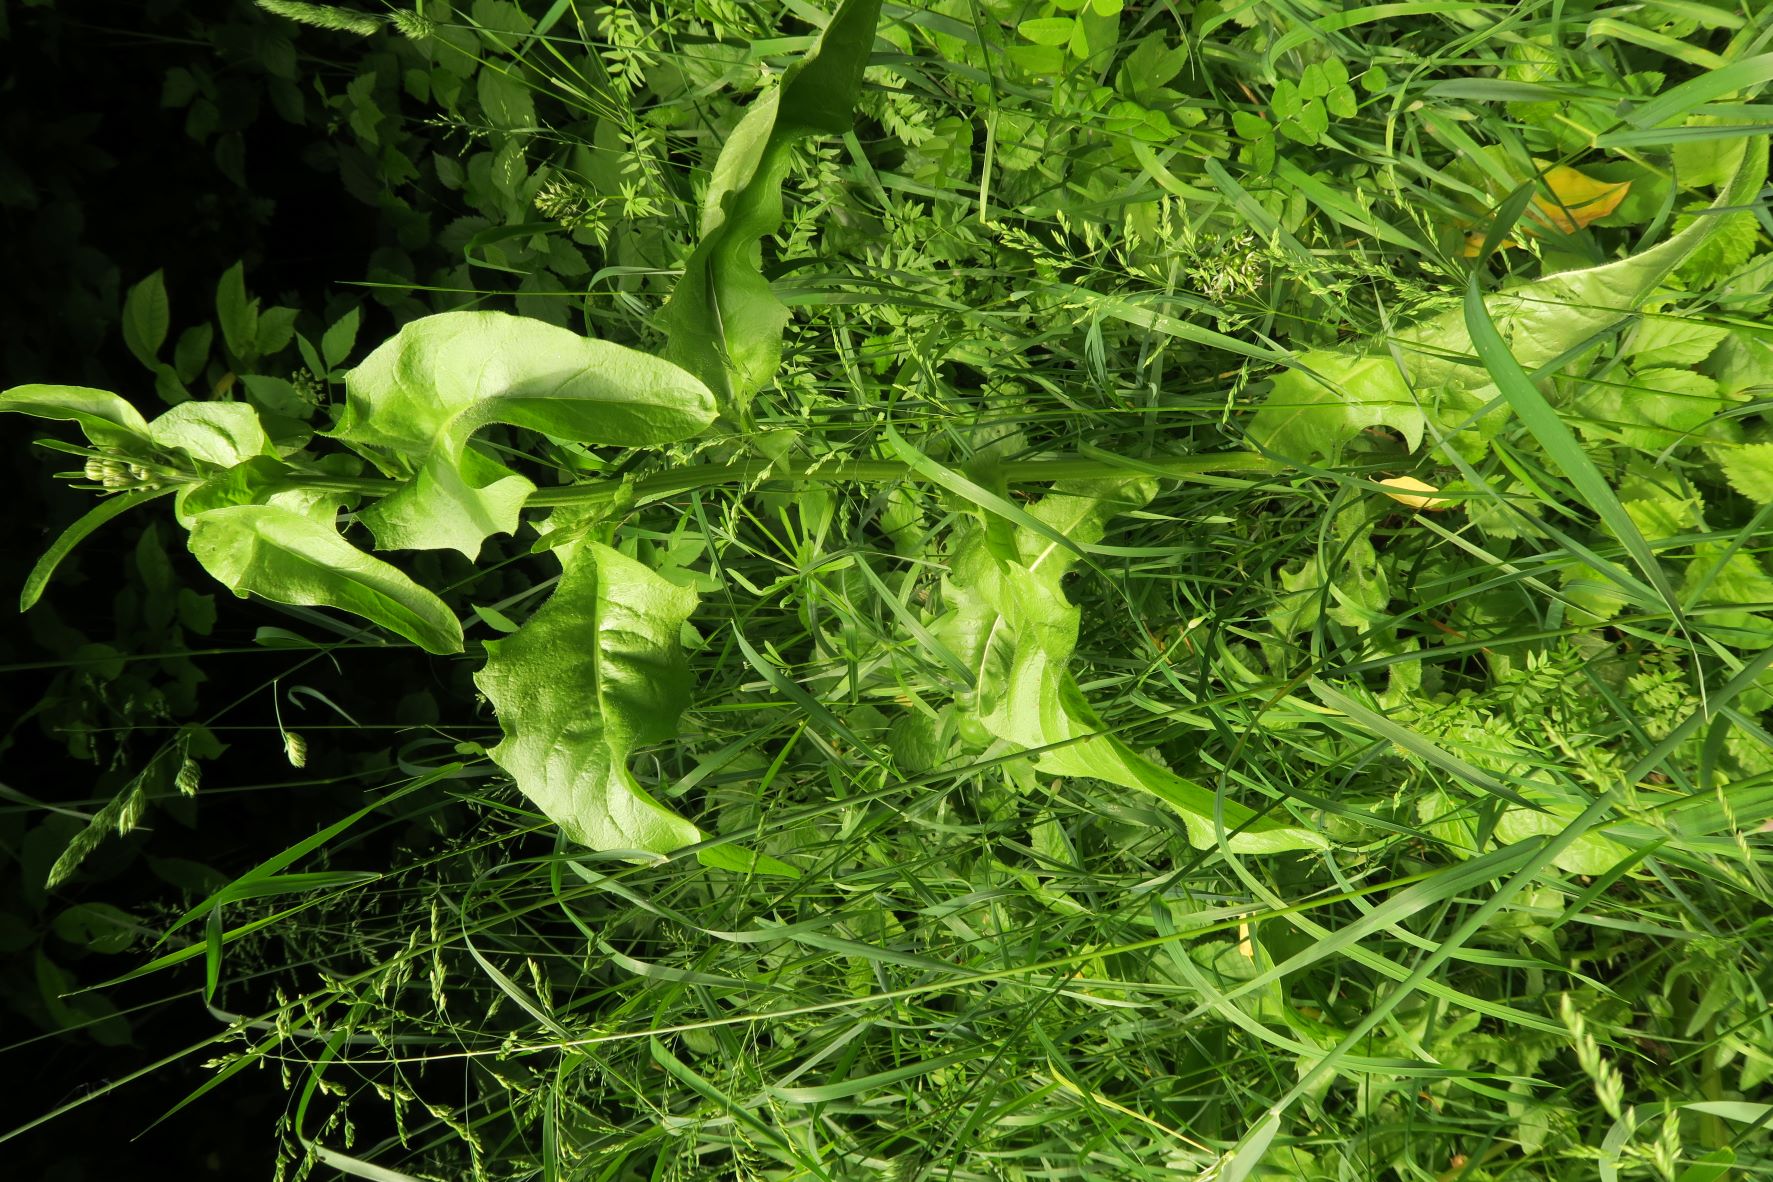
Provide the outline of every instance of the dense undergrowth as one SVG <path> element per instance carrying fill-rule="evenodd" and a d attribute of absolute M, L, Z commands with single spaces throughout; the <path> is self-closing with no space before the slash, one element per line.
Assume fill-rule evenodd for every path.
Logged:
<path fill-rule="evenodd" d="M 266 2 L 228 52 L 263 67 L 270 103 L 326 111 L 326 161 L 387 235 L 323 310 L 255 298 L 242 267 L 220 274 L 213 314 L 175 322 L 163 275 L 132 284 L 119 303 L 122 339 L 140 367 L 117 396 L 22 371 L 0 407 L 55 421 L 44 440 L 102 500 L 67 539 L 153 517 L 133 556 L 118 600 L 118 644 L 92 642 L 56 613 L 62 542 L 24 579 L 26 607 L 58 670 L 36 721 L 103 772 L 99 800 L 11 791 L 12 949 L 32 963 L 25 1010 L 49 1030 L 127 1043 L 130 1011 L 207 1006 L 214 1034 L 172 1057 L 212 1069 L 182 1107 L 277 1072 L 290 1100 L 274 1128 L 282 1176 L 598 1179 L 1750 1179 L 1772 1168 L 1768 833 L 1773 830 L 1772 223 L 1764 203 L 1773 16 L 1757 5 L 972 2 L 425 5 L 410 12 Z M 212 836 L 203 819 L 228 794 L 303 801 L 296 823 Z M 161 897 L 108 895 L 102 871 L 123 849 L 155 866 Z M 170 1067 L 146 1062 L 16 1130 L 150 1086 Z M 195 113 L 228 81 L 182 65 L 162 100 Z M 237 697 L 203 681 L 238 649 L 254 671 Z M 158 855 L 159 823 L 185 825 L 205 859 Z"/>

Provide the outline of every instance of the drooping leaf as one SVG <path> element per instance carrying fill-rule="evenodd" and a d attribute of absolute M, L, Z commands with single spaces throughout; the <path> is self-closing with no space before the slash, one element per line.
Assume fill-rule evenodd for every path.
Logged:
<path fill-rule="evenodd" d="M 1703 245 L 1718 228 L 1724 211 L 1750 204 L 1767 175 L 1767 138 L 1753 137 L 1735 175 L 1704 216 L 1660 244 L 1631 257 L 1595 267 L 1551 275 L 1484 298 L 1485 308 L 1513 357 L 1530 373 L 1624 323 L 1667 276 Z M 1417 388 L 1472 388 L 1489 383 L 1484 369 L 1469 363 L 1473 350 L 1463 308 L 1452 309 L 1396 334 L 1410 384 Z"/>
<path fill-rule="evenodd" d="M 106 498 L 66 528 L 39 559 L 27 576 L 20 593 L 19 611 L 27 611 L 39 600 L 55 571 L 78 544 L 104 524 L 132 508 L 167 493 L 171 489 L 154 489 L 132 492 Z"/>
<path fill-rule="evenodd" d="M 485 643 L 489 659 L 474 681 L 496 708 L 505 739 L 489 753 L 530 799 L 574 841 L 598 850 L 628 850 L 664 855 L 702 838 L 697 827 L 655 802 L 638 783 L 627 763 L 638 746 L 668 739 L 689 699 L 689 670 L 679 645 L 680 628 L 694 609 L 697 597 L 602 543 L 585 542 L 576 547 L 552 596 L 513 636 Z"/>
<path fill-rule="evenodd" d="M 745 406 L 750 396 L 770 380 L 781 360 L 781 333 L 789 315 L 759 268 L 760 240 L 778 226 L 782 217 L 781 187 L 794 143 L 808 136 L 841 134 L 849 129 L 863 71 L 873 45 L 881 0 L 844 0 L 813 48 L 786 71 L 780 85 L 755 102 L 735 127 L 718 156 L 703 203 L 699 240 L 661 316 L 669 339 L 663 355 L 696 376 L 718 395 L 723 409 Z"/>
<path fill-rule="evenodd" d="M 377 623 L 434 653 L 445 654 L 463 651 L 461 624 L 440 599 L 393 566 L 356 549 L 329 526 L 282 506 L 253 504 L 216 508 L 191 520 L 189 549 L 211 574 L 243 598 L 250 593 L 284 604 L 332 607 Z"/>
<path fill-rule="evenodd" d="M 1379 424 L 1398 429 L 1414 449 L 1422 435 L 1424 403 L 1444 428 L 1467 418 L 1455 410 L 1463 402 L 1476 397 L 1478 407 L 1496 392 L 1485 369 L 1476 363 L 1463 308 L 1454 308 L 1397 332 L 1398 367 L 1388 376 L 1389 351 L 1381 348 L 1370 355 L 1316 352 L 1299 356 L 1298 369 L 1277 376 L 1273 390 L 1250 424 L 1251 439 L 1260 446 L 1301 463 L 1337 455 L 1358 432 Z M 1587 342 L 1623 325 L 1675 269 L 1701 248 L 1725 220 L 1724 216 L 1703 216 L 1661 244 L 1632 257 L 1596 267 L 1552 275 L 1484 298 L 1484 306 L 1512 355 L 1528 373 L 1579 350 Z M 1767 176 L 1767 139 L 1757 136 L 1711 210 L 1713 214 L 1749 203 Z M 1499 416 L 1493 412 L 1472 423 L 1480 440 L 1496 432 Z"/>
<path fill-rule="evenodd" d="M 659 445 L 696 435 L 716 417 L 712 395 L 699 380 L 668 362 L 613 343 L 588 338 L 542 322 L 495 312 L 451 312 L 412 321 L 346 375 L 346 408 L 333 434 L 409 481 L 362 514 L 381 548 L 454 548 L 474 559 L 485 536 L 514 530 L 533 483 L 467 446 L 474 432 L 493 423 L 516 425 L 578 442 L 635 447 Z"/>
<path fill-rule="evenodd" d="M 1236 852 L 1272 852 L 1323 847 L 1325 839 L 1310 830 L 1256 815 L 1247 807 L 1146 759 L 1109 732 L 1089 706 L 1069 670 L 1081 614 L 1064 593 L 1060 580 L 1078 556 L 1075 551 L 1034 530 L 1015 528 L 1011 536 L 1012 556 L 1001 553 L 983 528 L 972 527 L 956 549 L 943 588 L 949 611 L 930 630 L 968 670 L 975 685 L 969 711 L 991 734 L 1025 750 L 1041 749 L 1034 767 L 1045 774 L 1096 778 L 1157 796 L 1181 816 L 1194 843 L 1203 848 L 1216 844 L 1215 812 L 1220 810 L 1226 831 L 1235 831 L 1228 844 Z M 1147 502 L 1157 491 L 1154 480 L 1138 479 L 1059 485 L 1029 511 L 1049 529 L 1084 547 L 1098 541 L 1112 516 Z"/>
<path fill-rule="evenodd" d="M 147 443 L 148 423 L 132 405 L 114 393 L 85 387 L 35 384 L 15 387 L 0 393 L 0 412 L 15 412 L 45 419 L 76 422 L 93 446 L 127 448 Z"/>

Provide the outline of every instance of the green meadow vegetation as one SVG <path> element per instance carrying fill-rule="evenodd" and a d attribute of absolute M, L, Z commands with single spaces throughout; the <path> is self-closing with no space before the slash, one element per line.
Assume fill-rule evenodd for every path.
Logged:
<path fill-rule="evenodd" d="M 1334 0 L 422 0 L 410 9 L 258 0 L 180 46 L 150 104 L 245 197 L 274 119 L 373 227 L 367 251 L 326 257 L 321 295 L 259 291 L 253 263 L 125 275 L 107 297 L 125 364 L 106 384 L 11 361 L 0 409 L 39 446 L 18 483 L 84 489 L 15 570 L 25 639 L 8 650 L 43 702 L 11 724 L 0 759 L 46 744 L 78 770 L 51 784 L 0 762 L 10 1063 L 98 1045 L 111 1056 L 88 1088 L 15 1113 L 1 1139 L 34 1139 L 108 1109 L 119 1141 L 255 1088 L 278 1097 L 252 1131 L 276 1177 L 617 1182 L 1502 1181 L 1744 1182 L 1773 1174 L 1773 219 L 1767 206 L 1773 6 L 1712 0 L 1339 3 Z M 186 1022 L 170 1049 L 143 1039 L 168 1014 Z"/>

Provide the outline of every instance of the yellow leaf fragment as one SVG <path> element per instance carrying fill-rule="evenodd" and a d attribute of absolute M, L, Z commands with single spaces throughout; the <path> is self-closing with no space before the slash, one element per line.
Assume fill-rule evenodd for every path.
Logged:
<path fill-rule="evenodd" d="M 1572 233 L 1613 212 L 1628 194 L 1631 182 L 1607 182 L 1590 177 L 1573 168 L 1559 165 L 1546 170 L 1541 179 L 1545 192 L 1537 193 L 1532 200 L 1532 215 L 1542 222 L 1566 233 Z"/>
<path fill-rule="evenodd" d="M 1453 499 L 1432 495 L 1440 491 L 1434 486 L 1409 475 L 1378 480 L 1378 484 L 1397 490 L 1386 494 L 1394 500 L 1413 509 L 1433 511 L 1443 510 L 1454 503 Z"/>
<path fill-rule="evenodd" d="M 1609 182 L 1591 177 L 1572 167 L 1560 165 L 1546 168 L 1539 179 L 1539 190 L 1532 199 L 1523 233 L 1534 234 L 1537 227 L 1550 227 L 1564 233 L 1573 233 L 1614 212 L 1629 193 L 1631 181 Z M 1475 232 L 1467 235 L 1462 252 L 1465 258 L 1475 258 L 1480 250 L 1485 235 Z M 1520 245 L 1513 237 L 1500 244 L 1504 249 Z M 1535 160 L 1535 164 L 1544 168 L 1544 162 Z"/>

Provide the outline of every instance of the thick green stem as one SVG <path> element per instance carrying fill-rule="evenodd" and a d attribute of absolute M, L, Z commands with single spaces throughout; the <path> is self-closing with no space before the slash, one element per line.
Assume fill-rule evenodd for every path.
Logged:
<path fill-rule="evenodd" d="M 699 464 L 636 479 L 629 487 L 638 500 L 652 500 L 705 487 L 747 483 L 761 479 L 817 483 L 926 481 L 930 478 L 895 460 L 853 460 L 819 464 L 782 464 L 756 459 L 727 464 Z M 1203 455 L 1126 459 L 1105 454 L 1000 462 L 992 470 L 1008 484 L 1048 483 L 1052 481 L 1108 478 L 1144 474 L 1184 480 L 1210 479 L 1221 473 L 1276 473 L 1285 466 L 1252 452 L 1228 452 Z M 529 497 L 527 506 L 541 508 L 611 500 L 623 495 L 623 481 L 603 479 L 538 490 Z M 383 479 L 312 476 L 302 481 L 309 488 L 385 495 L 398 487 L 397 482 Z"/>

